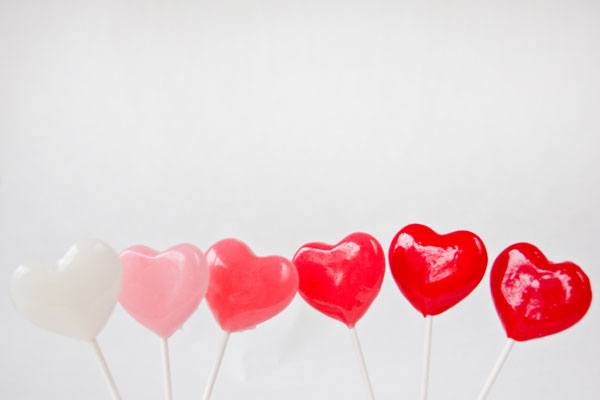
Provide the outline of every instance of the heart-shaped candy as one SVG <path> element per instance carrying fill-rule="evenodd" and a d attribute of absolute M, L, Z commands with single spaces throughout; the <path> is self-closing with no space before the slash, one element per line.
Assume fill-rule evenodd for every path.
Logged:
<path fill-rule="evenodd" d="M 569 328 L 583 318 L 590 306 L 592 297 L 590 281 L 581 268 L 571 262 L 555 263 L 549 262 L 538 248 L 528 243 L 518 243 L 507 248 L 498 256 L 493 265 L 491 273 L 491 291 L 498 314 L 509 338 L 519 341 L 524 341 L 553 334 Z"/>
<path fill-rule="evenodd" d="M 322 243 L 311 243 L 303 245 L 295 254 L 293 261 L 297 268 L 300 279 L 299 292 L 306 302 L 316 309 L 328 316 L 343 322 L 351 329 L 366 312 L 380 290 L 385 272 L 385 256 L 381 246 L 375 238 L 365 233 L 353 233 L 334 245 L 330 245 Z"/>
<path fill-rule="evenodd" d="M 458 231 L 443 235 L 438 234 L 426 226 L 417 224 L 411 224 L 399 231 L 392 241 L 389 251 L 389 261 L 392 274 L 400 290 L 413 306 L 425 316 L 440 314 L 464 299 L 477 286 L 484 276 L 487 264 L 487 254 L 484 244 L 478 236 L 468 231 Z"/>
<path fill-rule="evenodd" d="M 104 327 L 118 300 L 122 281 L 122 268 L 118 254 L 109 246 L 99 240 L 86 240 L 73 245 L 58 262 L 45 262 L 22 265 L 17 268 L 11 282 L 11 296 L 17 311 L 38 326 L 56 333 L 83 340 L 93 340 Z"/>
<path fill-rule="evenodd" d="M 162 252 L 158 252 L 145 246 L 133 246 L 123 251 L 120 256 L 123 266 L 123 284 L 119 301 L 133 318 L 163 338 L 167 338 L 180 328 L 197 308 L 206 292 L 209 280 L 209 271 L 206 259 L 203 253 L 192 244 L 180 244 Z"/>
<path fill-rule="evenodd" d="M 298 289 L 298 275 L 294 264 L 285 258 L 278 256 L 259 257 L 255 256 L 248 246 L 236 239 L 224 239 L 214 244 L 206 253 L 211 277 L 206 297 L 207 301 L 212 312 L 222 329 L 230 333 L 252 328 L 276 315 L 288 306 L 293 299 Z"/>

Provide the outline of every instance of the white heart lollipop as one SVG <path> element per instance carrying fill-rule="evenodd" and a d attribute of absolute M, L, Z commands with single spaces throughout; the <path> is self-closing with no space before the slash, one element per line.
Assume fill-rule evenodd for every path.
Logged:
<path fill-rule="evenodd" d="M 12 299 L 18 312 L 40 327 L 60 334 L 90 342 L 114 399 L 120 399 L 118 391 L 95 338 L 106 324 L 118 301 L 122 282 L 122 265 L 118 255 L 109 245 L 97 240 L 86 240 L 73 245 L 61 259 L 56 262 L 47 262 L 33 263 L 19 266 L 13 276 L 10 289 Z"/>
<path fill-rule="evenodd" d="M 118 254 L 106 244 L 97 240 L 86 240 L 73 245 L 58 262 L 44 262 L 18 266 L 11 283 L 11 295 L 17 311 L 37 325 L 48 330 L 77 339 L 92 340 L 102 330 L 115 307 L 120 294 L 122 278 L 122 267 Z"/>

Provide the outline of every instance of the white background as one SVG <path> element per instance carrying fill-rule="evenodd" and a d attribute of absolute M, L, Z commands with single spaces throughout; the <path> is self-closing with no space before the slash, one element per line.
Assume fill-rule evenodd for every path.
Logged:
<path fill-rule="evenodd" d="M 395 232 L 410 222 L 426 223 L 441 233 L 468 228 L 483 237 L 492 260 L 503 248 L 517 241 L 533 241 L 554 261 L 571 260 L 582 266 L 599 289 L 598 240 L 600 236 L 599 138 L 600 118 L 600 1 L 509 1 L 237 0 L 0 1 L 0 284 L 0 317 L 0 398 L 5 399 L 108 399 L 108 393 L 88 345 L 42 331 L 17 315 L 7 294 L 13 268 L 29 259 L 58 258 L 71 244 L 85 237 L 100 237 L 118 250 L 139 243 L 162 249 L 187 241 L 205 249 L 220 238 L 233 236 L 244 240 L 259 254 L 291 255 L 307 241 L 336 242 L 352 231 L 370 232 L 387 248 Z M 214 399 L 365 399 L 349 333 L 342 324 L 317 313 L 297 297 L 288 310 L 252 331 L 232 335 L 214 393 Z M 599 399 L 600 319 L 596 298 L 585 320 L 566 332 L 526 343 L 517 343 L 489 399 Z M 480 286 L 463 302 L 434 320 L 430 399 L 475 399 L 504 343 L 504 334 L 490 298 L 488 273 Z M 418 398 L 424 320 L 401 295 L 387 271 L 381 294 L 357 327 L 378 399 L 414 399 Z M 131 319 L 119 305 L 99 339 L 124 399 L 162 399 L 159 339 Z M 199 399 L 220 342 L 220 332 L 205 303 L 171 340 L 175 399 Z"/>

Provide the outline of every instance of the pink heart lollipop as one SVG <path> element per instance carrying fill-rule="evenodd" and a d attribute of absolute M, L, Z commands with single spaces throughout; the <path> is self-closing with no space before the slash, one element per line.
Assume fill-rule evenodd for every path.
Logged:
<path fill-rule="evenodd" d="M 119 301 L 132 317 L 162 338 L 167 338 L 180 328 L 197 308 L 206 292 L 209 280 L 209 269 L 204 254 L 194 246 L 189 244 L 180 244 L 162 252 L 158 252 L 145 246 L 133 246 L 123 251 L 120 255 L 123 266 L 123 283 Z"/>

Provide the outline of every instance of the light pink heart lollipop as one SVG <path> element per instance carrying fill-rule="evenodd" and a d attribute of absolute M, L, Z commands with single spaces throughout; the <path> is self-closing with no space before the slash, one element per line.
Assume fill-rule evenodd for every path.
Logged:
<path fill-rule="evenodd" d="M 188 244 L 179 244 L 161 253 L 144 246 L 133 246 L 123 251 L 120 255 L 123 267 L 123 283 L 119 301 L 132 317 L 159 336 L 166 339 L 182 326 L 199 305 L 206 292 L 209 280 L 209 271 L 204 254 L 195 246 Z"/>
<path fill-rule="evenodd" d="M 161 337 L 162 354 L 164 370 L 165 396 L 167 400 L 172 400 L 172 391 L 168 345 L 167 340 L 176 330 L 180 328 L 197 308 L 206 292 L 209 280 L 209 270 L 206 258 L 202 252 L 191 244 L 180 244 L 162 252 L 158 252 L 145 246 L 133 246 L 123 251 L 120 255 L 123 268 L 123 282 L 119 301 L 133 318 Z"/>

